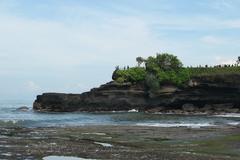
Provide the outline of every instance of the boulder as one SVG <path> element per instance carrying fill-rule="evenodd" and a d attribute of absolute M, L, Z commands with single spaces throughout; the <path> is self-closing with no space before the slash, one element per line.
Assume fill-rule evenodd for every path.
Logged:
<path fill-rule="evenodd" d="M 197 107 L 192 104 L 184 104 L 182 107 L 183 111 L 192 112 L 198 110 L 198 107 Z"/>
<path fill-rule="evenodd" d="M 163 107 L 154 107 L 149 109 L 148 110 L 147 108 L 145 112 L 150 113 L 158 113 L 163 111 L 167 108 Z"/>
<path fill-rule="evenodd" d="M 230 109 L 225 109 L 225 112 L 230 113 L 239 113 L 240 111 L 238 108 L 228 108 Z"/>
<path fill-rule="evenodd" d="M 20 111 L 25 112 L 29 110 L 30 109 L 26 106 L 22 106 L 18 108 L 17 107 L 17 111 Z"/>
<path fill-rule="evenodd" d="M 200 109 L 205 112 L 205 111 L 209 111 L 214 109 L 214 107 L 213 106 L 209 104 L 205 104 L 203 108 Z"/>
<path fill-rule="evenodd" d="M 214 104 L 213 103 L 212 108 L 214 108 L 214 110 L 219 111 L 225 111 L 229 109 L 231 109 L 235 106 L 231 103 L 226 103 L 222 104 Z"/>

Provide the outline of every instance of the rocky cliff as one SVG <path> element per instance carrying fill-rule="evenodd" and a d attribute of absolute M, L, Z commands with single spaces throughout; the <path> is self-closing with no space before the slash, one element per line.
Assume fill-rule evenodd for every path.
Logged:
<path fill-rule="evenodd" d="M 156 93 L 151 93 L 146 89 L 144 84 L 118 84 L 114 82 L 108 83 L 97 88 L 92 89 L 91 91 L 80 94 L 47 93 L 38 96 L 34 103 L 33 108 L 38 111 L 57 112 L 87 111 L 93 112 L 96 111 L 127 111 L 133 109 L 149 112 L 162 112 L 185 113 L 206 113 L 239 112 L 240 106 L 240 75 L 236 74 L 230 74 L 228 75 L 216 75 L 196 77 L 190 80 L 188 84 L 184 87 L 179 88 L 172 85 L 164 85 Z"/>

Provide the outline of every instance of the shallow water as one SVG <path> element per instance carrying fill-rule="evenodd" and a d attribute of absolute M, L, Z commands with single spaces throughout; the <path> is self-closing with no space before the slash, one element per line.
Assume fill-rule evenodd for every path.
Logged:
<path fill-rule="evenodd" d="M 177 115 L 170 115 L 152 114 L 132 112 L 123 112 L 101 113 L 40 113 L 32 111 L 32 102 L 26 101 L 0 101 L 0 126 L 12 126 L 35 127 L 47 127 L 56 126 L 60 127 L 69 126 L 95 125 L 135 125 L 144 126 L 167 127 L 188 127 L 195 128 L 212 126 L 227 125 L 233 125 L 235 126 L 240 124 L 240 114 L 232 114 L 213 116 L 207 116 L 201 115 L 197 116 Z M 31 109 L 28 112 L 18 111 L 16 109 L 22 106 L 27 106 Z"/>

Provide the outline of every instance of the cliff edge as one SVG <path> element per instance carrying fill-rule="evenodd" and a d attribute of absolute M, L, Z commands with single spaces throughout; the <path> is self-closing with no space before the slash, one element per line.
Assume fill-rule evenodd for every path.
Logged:
<path fill-rule="evenodd" d="M 173 85 L 162 85 L 158 90 L 153 93 L 149 91 L 143 83 L 135 83 L 137 84 L 126 83 L 120 84 L 116 82 L 110 82 L 92 90 L 81 94 L 48 93 L 38 95 L 33 105 L 33 109 L 37 111 L 52 112 L 62 112 L 85 111 L 89 112 L 104 111 L 128 111 L 134 109 L 145 112 L 182 113 L 204 113 L 209 114 L 230 112 L 231 113 L 236 113 L 240 111 L 240 74 L 217 74 L 215 75 L 196 77 L 191 78 L 187 85 L 181 87 L 177 87 Z"/>

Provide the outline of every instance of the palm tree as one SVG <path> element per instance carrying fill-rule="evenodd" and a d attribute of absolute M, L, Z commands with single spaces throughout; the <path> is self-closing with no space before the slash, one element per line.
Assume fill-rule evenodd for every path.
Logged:
<path fill-rule="evenodd" d="M 144 61 L 144 58 L 140 57 L 137 57 L 136 60 L 138 64 L 138 66 L 139 68 Z"/>

